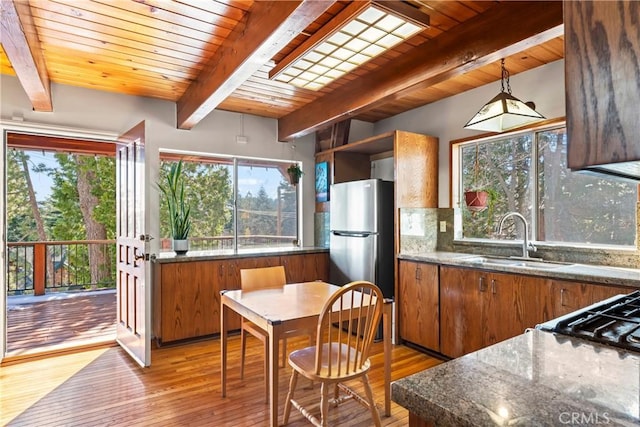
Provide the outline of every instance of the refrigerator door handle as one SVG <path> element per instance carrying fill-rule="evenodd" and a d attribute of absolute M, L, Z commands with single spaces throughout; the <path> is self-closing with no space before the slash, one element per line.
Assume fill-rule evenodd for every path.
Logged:
<path fill-rule="evenodd" d="M 360 233 L 354 232 L 348 232 L 332 231 L 333 234 L 338 236 L 357 237 L 368 237 L 373 233 L 364 232 Z"/>

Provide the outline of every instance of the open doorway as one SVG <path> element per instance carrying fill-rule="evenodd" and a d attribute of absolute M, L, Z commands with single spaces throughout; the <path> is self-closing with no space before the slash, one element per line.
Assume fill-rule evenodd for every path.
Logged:
<path fill-rule="evenodd" d="M 6 357 L 17 357 L 40 353 L 115 342 L 116 304 L 115 281 L 115 144 L 103 142 L 9 132 L 6 136 L 6 258 L 7 332 Z"/>

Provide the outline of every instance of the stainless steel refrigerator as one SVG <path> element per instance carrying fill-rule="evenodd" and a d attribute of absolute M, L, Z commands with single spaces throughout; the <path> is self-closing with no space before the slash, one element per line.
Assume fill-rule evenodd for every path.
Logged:
<path fill-rule="evenodd" d="M 354 280 L 365 280 L 376 284 L 382 291 L 385 297 L 394 297 L 394 222 L 393 213 L 394 209 L 393 182 L 376 179 L 362 180 L 335 184 L 330 187 L 330 282 L 341 286 Z"/>

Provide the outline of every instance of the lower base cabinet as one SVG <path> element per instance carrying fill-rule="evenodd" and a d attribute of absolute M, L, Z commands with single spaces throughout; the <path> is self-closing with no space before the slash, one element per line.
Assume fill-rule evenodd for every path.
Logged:
<path fill-rule="evenodd" d="M 328 254 L 302 254 L 298 255 L 290 255 L 280 257 L 282 265 L 285 267 L 287 283 L 298 283 L 319 280 L 328 282 L 329 278 L 329 259 Z"/>
<path fill-rule="evenodd" d="M 220 291 L 227 289 L 240 289 L 240 270 L 244 268 L 254 268 L 284 265 L 287 273 L 287 283 L 318 280 L 328 280 L 329 268 L 328 252 L 289 255 L 223 259 L 195 261 L 157 262 L 153 264 L 153 322 L 154 336 L 158 345 L 213 335 L 220 333 Z M 233 313 L 230 317 L 229 330 L 240 329 L 240 317 Z"/>
<path fill-rule="evenodd" d="M 458 357 L 523 333 L 528 328 L 533 328 L 538 324 L 574 311 L 615 295 L 630 293 L 629 288 L 583 283 L 517 274 L 500 273 L 483 270 L 445 266 L 440 266 L 440 353 L 450 357 Z"/>
<path fill-rule="evenodd" d="M 441 302 L 441 353 L 450 357 L 458 357 L 523 333 L 527 329 L 545 320 L 544 298 L 547 279 L 531 276 L 492 272 L 480 270 L 442 266 L 440 270 Z"/>
<path fill-rule="evenodd" d="M 622 287 L 591 284 L 561 280 L 549 280 L 549 291 L 548 295 L 549 319 L 544 320 L 548 320 L 562 316 L 619 294 L 628 294 L 632 290 Z"/>
<path fill-rule="evenodd" d="M 399 330 L 401 339 L 434 351 L 440 352 L 440 337 L 439 286 L 438 265 L 405 261 L 400 261 L 398 266 L 399 272 L 398 296 L 399 312 Z"/>

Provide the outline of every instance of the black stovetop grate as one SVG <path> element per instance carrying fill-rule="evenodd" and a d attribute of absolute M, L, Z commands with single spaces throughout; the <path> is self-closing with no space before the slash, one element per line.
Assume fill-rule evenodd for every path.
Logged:
<path fill-rule="evenodd" d="M 559 320 L 555 326 L 554 331 L 560 333 L 590 340 L 601 343 L 613 345 L 626 349 L 630 349 L 640 351 L 640 290 L 635 292 L 612 299 L 602 304 L 597 304 L 572 315 L 568 315 Z"/>

